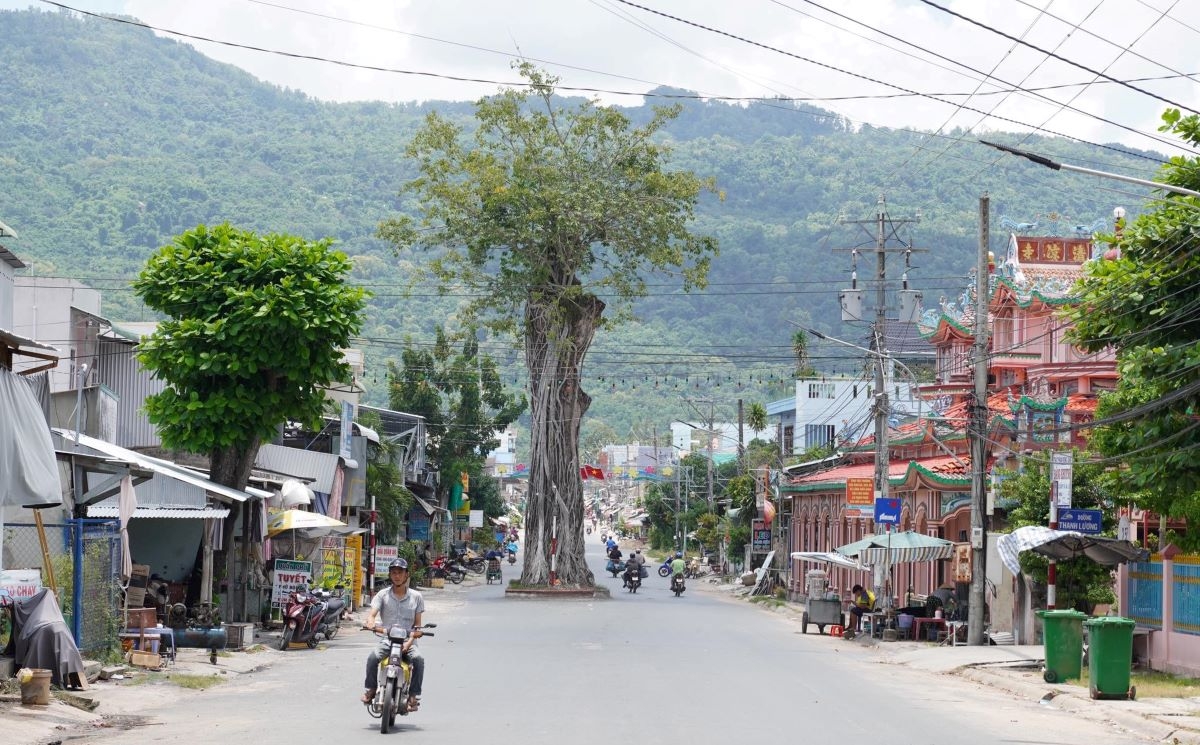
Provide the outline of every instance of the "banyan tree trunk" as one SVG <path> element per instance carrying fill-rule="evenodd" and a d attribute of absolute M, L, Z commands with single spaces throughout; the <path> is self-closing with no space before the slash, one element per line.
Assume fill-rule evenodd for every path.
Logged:
<path fill-rule="evenodd" d="M 561 303 L 548 308 L 528 301 L 525 314 L 526 358 L 530 381 L 532 427 L 531 436 L 531 467 L 525 519 L 525 540 L 522 585 L 551 585 L 552 551 L 555 555 L 554 578 L 561 587 L 594 587 L 594 578 L 584 559 L 584 508 L 579 468 L 578 447 L 581 421 L 592 400 L 580 387 L 581 366 L 605 308 L 603 301 L 586 294 L 565 308 Z M 557 544 L 551 539 L 557 522 Z"/>

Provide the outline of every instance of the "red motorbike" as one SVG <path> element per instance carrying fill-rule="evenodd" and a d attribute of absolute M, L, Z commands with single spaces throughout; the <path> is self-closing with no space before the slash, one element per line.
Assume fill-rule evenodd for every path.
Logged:
<path fill-rule="evenodd" d="M 434 576 L 441 576 L 447 578 L 454 584 L 459 584 L 466 578 L 466 569 L 455 562 L 449 562 L 445 556 L 439 556 L 431 563 L 430 567 Z"/>
<path fill-rule="evenodd" d="M 302 585 L 289 595 L 283 615 L 284 627 L 279 646 L 279 650 L 287 650 L 292 642 L 305 643 L 311 649 L 316 647 L 321 638 L 330 640 L 335 637 L 340 627 L 340 620 L 345 604 L 343 600 L 318 590 L 310 592 Z"/>

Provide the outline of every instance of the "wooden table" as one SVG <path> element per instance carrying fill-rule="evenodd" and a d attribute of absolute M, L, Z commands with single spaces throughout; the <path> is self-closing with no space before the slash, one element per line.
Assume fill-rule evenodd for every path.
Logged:
<path fill-rule="evenodd" d="M 914 640 L 926 640 L 922 635 L 922 630 L 924 626 L 930 626 L 938 628 L 944 631 L 947 629 L 945 618 L 914 618 L 913 626 Z"/>

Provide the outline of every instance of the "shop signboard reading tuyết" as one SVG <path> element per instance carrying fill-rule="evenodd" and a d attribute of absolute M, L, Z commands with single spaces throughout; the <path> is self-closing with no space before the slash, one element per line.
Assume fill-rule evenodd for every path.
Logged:
<path fill-rule="evenodd" d="M 312 562 L 281 559 L 276 559 L 273 571 L 274 575 L 271 604 L 275 608 L 282 608 L 286 605 L 288 596 L 302 585 L 306 587 L 310 586 L 312 577 Z"/>

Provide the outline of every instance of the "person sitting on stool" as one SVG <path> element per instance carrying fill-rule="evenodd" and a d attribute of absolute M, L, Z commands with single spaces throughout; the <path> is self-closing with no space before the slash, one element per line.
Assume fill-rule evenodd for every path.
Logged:
<path fill-rule="evenodd" d="M 861 630 L 861 621 L 863 614 L 873 612 L 875 601 L 875 595 L 870 591 L 865 589 L 860 585 L 854 585 L 851 590 L 853 599 L 853 603 L 850 609 L 850 613 L 855 617 L 855 632 Z"/>

